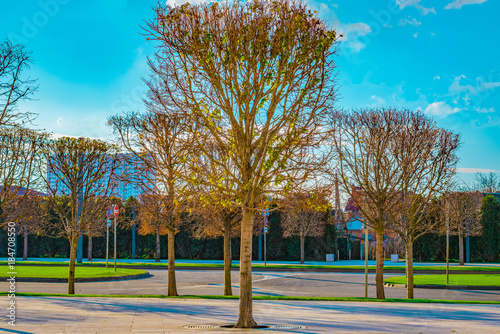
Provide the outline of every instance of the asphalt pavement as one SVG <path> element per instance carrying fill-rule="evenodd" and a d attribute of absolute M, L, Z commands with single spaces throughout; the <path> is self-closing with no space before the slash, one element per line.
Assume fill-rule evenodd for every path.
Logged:
<path fill-rule="evenodd" d="M 253 271 L 253 295 L 282 296 L 331 297 L 364 297 L 364 274 L 356 273 L 327 273 L 305 272 L 265 272 Z M 107 294 L 130 295 L 163 295 L 167 293 L 167 283 L 168 279 L 167 270 L 149 270 L 153 276 L 148 278 L 132 280 L 75 283 L 75 290 L 76 294 Z M 179 295 L 223 295 L 223 270 L 176 270 L 176 278 Z M 475 290 L 446 290 L 420 289 L 416 288 L 414 298 L 453 300 L 475 300 L 500 301 L 500 290 L 493 291 Z M 16 291 L 21 292 L 67 293 L 67 283 L 41 283 L 17 282 Z M 405 289 L 401 287 L 385 287 L 386 298 L 405 298 Z M 233 294 L 239 294 L 239 280 L 238 271 L 232 271 Z M 375 274 L 369 274 L 369 297 L 375 297 Z M 0 291 L 5 291 L 8 287 L 8 282 L 0 282 Z M 384 274 L 385 278 L 396 275 Z"/>
<path fill-rule="evenodd" d="M 214 333 L 233 332 L 256 333 L 263 331 L 294 333 L 479 333 L 498 333 L 500 321 L 500 305 L 442 304 L 428 304 L 365 302 L 262 301 L 253 301 L 253 316 L 259 325 L 274 325 L 274 329 L 247 330 L 223 329 L 217 326 L 234 324 L 238 317 L 238 300 L 210 300 L 143 298 L 94 298 L 18 297 L 16 299 L 16 327 L 9 325 L 4 318 L 0 324 L 0 331 L 7 333 L 140 333 Z M 0 309 L 5 311 L 9 302 L 5 296 L 0 301 Z"/>

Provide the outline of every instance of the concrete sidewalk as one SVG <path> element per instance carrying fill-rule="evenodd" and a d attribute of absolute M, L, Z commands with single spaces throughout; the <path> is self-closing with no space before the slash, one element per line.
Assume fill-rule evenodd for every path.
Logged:
<path fill-rule="evenodd" d="M 238 300 L 215 300 L 136 298 L 69 298 L 47 297 L 22 297 L 16 297 L 17 318 L 15 327 L 8 325 L 3 315 L 0 329 L 8 333 L 176 333 L 182 332 L 205 333 L 243 331 L 231 329 L 187 329 L 186 325 L 231 324 L 237 320 L 238 310 Z M 254 318 L 260 325 L 271 324 L 285 324 L 307 327 L 300 329 L 268 329 L 264 330 L 293 333 L 367 333 L 371 332 L 398 333 L 498 333 L 500 329 L 500 305 L 380 303 L 283 301 L 254 301 Z M 0 297 L 0 309 L 5 311 L 8 304 L 7 297 Z M 245 333 L 258 333 L 262 330 L 244 330 Z"/>
<path fill-rule="evenodd" d="M 317 265 L 340 266 L 364 266 L 366 262 L 359 260 L 354 260 L 350 261 L 346 260 L 329 262 L 323 261 L 306 261 L 305 265 Z M 181 266 L 184 264 L 223 264 L 223 260 L 198 260 L 176 259 L 176 265 Z M 153 259 L 117 259 L 117 264 L 125 263 L 128 264 L 134 263 L 141 264 L 159 264 Z M 27 261 L 44 262 L 69 262 L 69 258 L 28 258 Z M 496 267 L 500 267 L 500 263 L 468 263 L 463 266 L 466 267 L 483 267 L 487 266 Z M 301 265 L 299 261 L 267 261 L 267 265 Z M 446 266 L 446 262 L 414 262 L 414 266 Z M 400 261 L 396 263 L 392 263 L 391 261 L 384 261 L 384 266 L 398 266 L 405 267 L 405 261 Z M 92 263 L 105 263 L 106 259 L 96 258 Z M 256 265 L 264 265 L 264 261 L 253 261 L 252 263 Z M 368 261 L 369 266 L 376 266 L 376 261 L 374 260 Z M 20 264 L 24 262 L 21 258 L 17 258 L 15 262 Z M 167 265 L 167 259 L 162 259 L 160 263 Z M 232 264 L 239 264 L 239 260 L 233 260 Z M 82 263 L 90 263 L 85 257 Z M 450 263 L 450 266 L 458 266 L 458 263 Z M 0 261 L 7 261 L 7 258 L 0 258 Z M 114 260 L 110 259 L 110 263 L 112 264 Z"/>

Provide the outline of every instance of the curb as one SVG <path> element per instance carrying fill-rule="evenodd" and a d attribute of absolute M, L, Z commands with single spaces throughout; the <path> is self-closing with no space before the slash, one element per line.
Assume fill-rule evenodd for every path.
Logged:
<path fill-rule="evenodd" d="M 456 290 L 500 290 L 500 286 L 481 286 L 459 285 L 453 286 L 449 285 L 414 285 L 414 288 L 427 289 L 433 289 Z M 408 286 L 405 284 L 400 284 L 384 283 L 385 288 L 386 287 L 405 288 Z"/>
<path fill-rule="evenodd" d="M 148 278 L 154 276 L 147 272 L 143 274 L 131 275 L 120 276 L 104 277 L 80 278 L 75 278 L 75 283 L 88 282 L 116 281 L 119 280 L 128 280 Z M 25 277 L 18 277 L 14 280 L 17 282 L 26 282 L 49 283 L 67 283 L 69 279 L 65 278 L 47 278 Z M 8 277 L 0 277 L 0 280 L 4 281 L 8 279 Z"/>

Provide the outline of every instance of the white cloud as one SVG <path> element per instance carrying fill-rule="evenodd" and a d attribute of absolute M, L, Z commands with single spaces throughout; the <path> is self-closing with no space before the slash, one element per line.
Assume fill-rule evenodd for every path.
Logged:
<path fill-rule="evenodd" d="M 58 117 L 56 122 L 57 126 L 61 126 L 63 125 L 63 121 L 62 117 Z"/>
<path fill-rule="evenodd" d="M 198 4 L 208 2 L 210 1 L 204 0 L 169 0 L 165 3 L 173 7 L 178 6 L 184 4 L 188 2 L 192 4 Z"/>
<path fill-rule="evenodd" d="M 474 107 L 475 110 L 480 113 L 492 113 L 496 111 L 496 109 L 492 107 L 493 108 L 488 108 Z"/>
<path fill-rule="evenodd" d="M 415 38 L 419 37 L 418 36 L 418 33 L 414 33 L 413 36 Z"/>
<path fill-rule="evenodd" d="M 434 80 L 440 80 L 440 76 L 434 76 Z"/>
<path fill-rule="evenodd" d="M 426 113 L 430 115 L 437 116 L 443 118 L 456 113 L 462 110 L 463 109 L 458 108 L 454 108 L 444 102 L 435 102 L 430 104 L 426 107 L 425 112 Z"/>
<path fill-rule="evenodd" d="M 362 42 L 359 38 L 367 35 L 372 32 L 371 28 L 368 24 L 361 22 L 357 23 L 345 24 L 339 24 L 337 28 L 337 32 L 344 36 L 339 39 L 343 42 L 350 48 L 357 52 L 365 48 L 366 45 Z"/>
<path fill-rule="evenodd" d="M 500 118 L 498 117 L 487 116 L 486 119 L 482 119 L 480 120 L 478 119 L 472 120 L 473 127 L 474 126 L 478 128 L 481 128 L 496 127 L 500 126 Z"/>
<path fill-rule="evenodd" d="M 408 24 L 413 26 L 417 27 L 423 23 L 418 21 L 414 18 L 411 20 L 407 18 L 404 19 L 401 19 L 399 23 L 400 26 L 404 26 Z"/>
<path fill-rule="evenodd" d="M 405 7 L 409 7 L 418 5 L 421 0 L 396 0 L 396 4 L 400 6 L 399 7 L 400 9 L 404 9 Z"/>
<path fill-rule="evenodd" d="M 488 173 L 492 172 L 495 173 L 500 173 L 500 171 L 490 169 L 478 168 L 456 168 L 456 171 L 462 173 Z"/>
<path fill-rule="evenodd" d="M 481 82 L 481 88 L 486 90 L 493 89 L 499 87 L 500 87 L 500 82 Z"/>
<path fill-rule="evenodd" d="M 386 103 L 386 101 L 382 98 L 375 95 L 371 95 L 371 99 L 375 101 L 378 105 L 382 105 Z"/>
<path fill-rule="evenodd" d="M 461 75 L 456 77 L 455 77 L 453 82 L 449 88 L 450 93 L 455 94 L 465 92 L 467 92 L 471 94 L 475 94 L 476 93 L 476 89 L 472 86 L 471 85 L 467 85 L 461 86 L 460 83 L 461 79 L 465 78 L 466 80 L 466 75 Z"/>
<path fill-rule="evenodd" d="M 421 0 L 396 0 L 396 4 L 398 5 L 400 9 L 404 9 L 406 7 L 414 7 L 420 11 L 423 15 L 426 15 L 430 13 L 436 14 L 434 7 L 428 8 L 424 7 L 420 4 Z"/>
<path fill-rule="evenodd" d="M 476 4 L 480 4 L 485 2 L 488 0 L 454 0 L 454 1 L 445 6 L 444 9 L 460 9 L 462 6 L 467 5 Z"/>

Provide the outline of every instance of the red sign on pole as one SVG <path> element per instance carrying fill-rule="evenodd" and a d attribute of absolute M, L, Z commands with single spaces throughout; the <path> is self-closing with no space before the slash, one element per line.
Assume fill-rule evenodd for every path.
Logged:
<path fill-rule="evenodd" d="M 119 214 L 119 210 L 118 205 L 115 204 L 114 209 L 114 214 L 115 218 L 117 218 Z"/>

